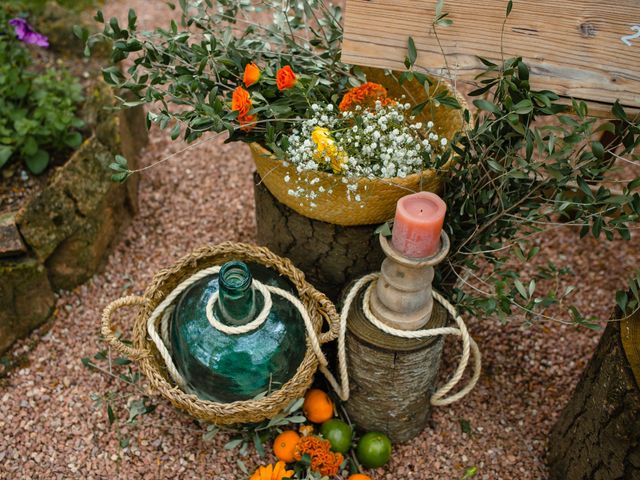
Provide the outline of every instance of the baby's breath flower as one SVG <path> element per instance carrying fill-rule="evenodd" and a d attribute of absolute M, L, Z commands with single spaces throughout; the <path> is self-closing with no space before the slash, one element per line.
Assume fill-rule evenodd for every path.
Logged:
<path fill-rule="evenodd" d="M 430 131 L 434 124 L 430 121 L 425 126 L 408 115 L 411 106 L 407 103 L 393 103 L 385 105 L 378 101 L 373 109 L 363 109 L 358 105 L 352 110 L 340 112 L 332 105 L 313 104 L 310 109 L 311 117 L 301 121 L 289 137 L 286 150 L 287 160 L 295 166 L 297 172 L 321 171 L 336 174 L 347 188 L 347 196 L 350 201 L 362 202 L 363 196 L 357 192 L 359 179 L 405 177 L 429 167 L 433 158 L 440 154 L 447 144 L 447 140 Z M 303 187 L 289 190 L 289 194 L 314 206 L 319 195 L 333 195 L 333 189 L 322 186 L 318 177 L 307 177 Z M 286 183 L 292 179 L 287 175 Z"/>

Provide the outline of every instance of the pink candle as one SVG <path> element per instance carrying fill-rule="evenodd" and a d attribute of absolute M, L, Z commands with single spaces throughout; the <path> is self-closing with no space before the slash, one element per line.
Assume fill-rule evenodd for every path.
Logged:
<path fill-rule="evenodd" d="M 440 236 L 446 211 L 446 203 L 437 195 L 430 192 L 419 192 L 398 199 L 392 235 L 392 243 L 395 248 L 406 257 L 415 258 L 429 257 L 438 251 L 440 243 Z"/>

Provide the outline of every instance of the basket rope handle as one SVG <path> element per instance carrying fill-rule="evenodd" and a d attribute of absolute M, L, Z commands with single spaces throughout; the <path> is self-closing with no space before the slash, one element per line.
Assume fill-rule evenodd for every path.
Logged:
<path fill-rule="evenodd" d="M 320 298 L 316 298 L 320 306 L 318 310 L 318 314 L 324 323 L 326 323 L 330 329 L 324 332 L 320 331 L 317 336 L 320 344 L 324 344 L 333 341 L 338 337 L 340 325 L 340 318 L 333 303 L 323 295 L 320 295 Z"/>
<path fill-rule="evenodd" d="M 142 306 L 146 304 L 146 299 L 139 296 L 132 295 L 119 298 L 112 302 L 103 310 L 101 326 L 101 332 L 106 341 L 120 353 L 133 360 L 140 360 L 146 356 L 146 352 L 137 349 L 123 343 L 116 335 L 111 324 L 112 318 L 116 310 L 128 306 Z"/>

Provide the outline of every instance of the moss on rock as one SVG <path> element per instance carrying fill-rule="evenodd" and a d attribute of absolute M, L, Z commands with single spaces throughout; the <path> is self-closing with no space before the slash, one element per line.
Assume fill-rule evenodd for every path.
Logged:
<path fill-rule="evenodd" d="M 25 256 L 18 259 L 9 260 L 4 258 L 0 264 L 0 352 L 4 351 L 17 339 L 24 336 L 48 319 L 54 309 L 55 298 L 44 267 L 37 259 Z"/>

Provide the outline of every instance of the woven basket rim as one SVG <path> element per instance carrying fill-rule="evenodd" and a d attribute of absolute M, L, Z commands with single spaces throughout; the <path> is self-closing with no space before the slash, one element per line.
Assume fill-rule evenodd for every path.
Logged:
<path fill-rule="evenodd" d="M 140 361 L 140 367 L 154 388 L 175 406 L 200 419 L 220 424 L 257 422 L 271 417 L 286 407 L 291 401 L 301 397 L 310 385 L 318 366 L 318 361 L 306 336 L 307 347 L 305 355 L 294 376 L 278 389 L 263 398 L 225 403 L 209 401 L 183 391 L 171 381 L 155 345 L 147 336 L 146 322 L 152 312 L 177 284 L 196 271 L 209 266 L 218 265 L 231 258 L 260 263 L 275 270 L 293 283 L 302 302 L 309 312 L 316 334 L 322 336 L 322 324 L 327 320 L 331 329 L 323 334 L 326 341 L 334 338 L 337 325 L 337 313 L 334 306 L 325 295 L 317 290 L 305 280 L 304 274 L 287 259 L 278 256 L 266 248 L 248 244 L 226 242 L 221 244 L 202 247 L 184 256 L 172 266 L 156 273 L 142 297 L 147 301 L 135 318 L 133 340 L 134 346 L 145 354 Z"/>

